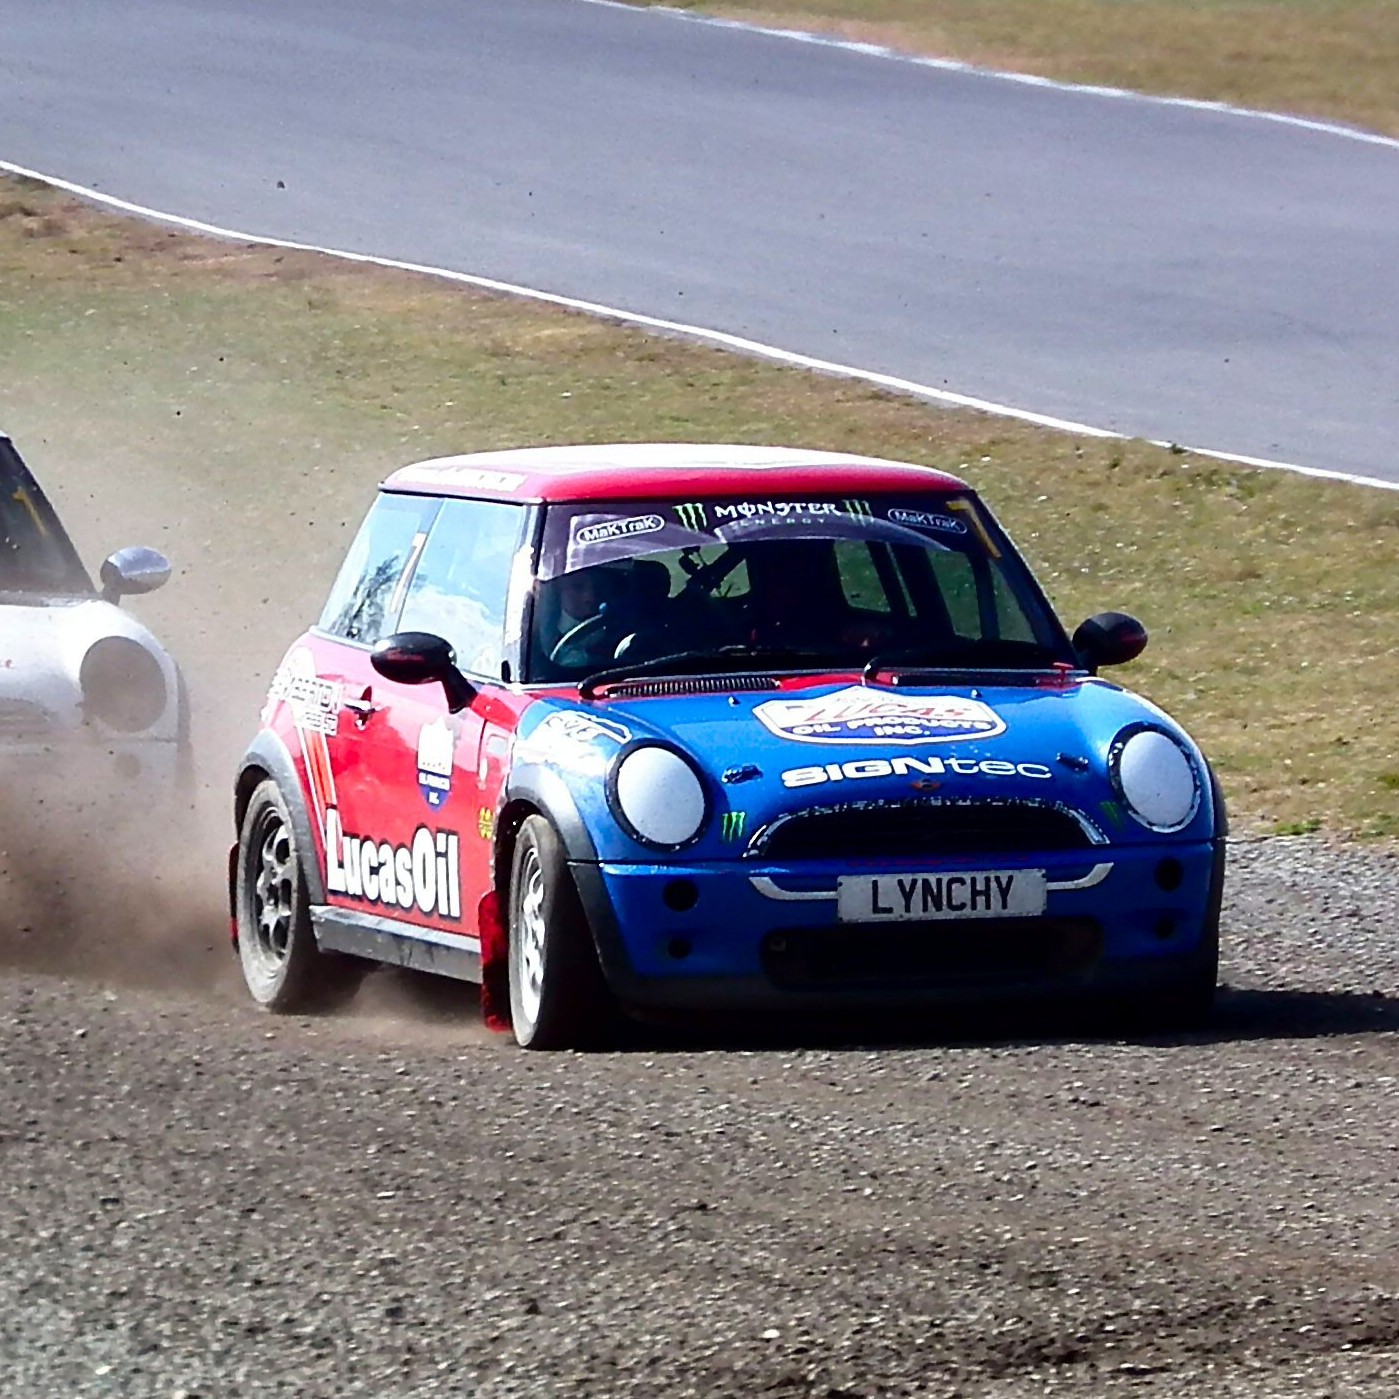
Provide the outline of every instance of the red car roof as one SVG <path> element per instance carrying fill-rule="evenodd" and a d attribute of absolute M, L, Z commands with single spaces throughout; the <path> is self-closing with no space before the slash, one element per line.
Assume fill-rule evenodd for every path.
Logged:
<path fill-rule="evenodd" d="M 967 490 L 964 481 L 930 467 L 850 454 L 787 448 L 665 443 L 529 448 L 459 455 L 422 461 L 396 470 L 384 484 L 384 489 L 425 494 L 534 501 L 720 498 L 733 496 L 919 492 Z"/>

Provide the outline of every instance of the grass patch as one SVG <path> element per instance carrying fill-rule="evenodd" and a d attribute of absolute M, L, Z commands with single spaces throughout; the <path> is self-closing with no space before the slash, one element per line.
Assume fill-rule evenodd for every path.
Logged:
<path fill-rule="evenodd" d="M 1075 82 L 1109 85 L 1153 93 L 1213 100 L 1352 123 L 1399 136 L 1399 4 L 1394 0 L 721 0 L 693 4 L 678 0 L 678 6 L 775 27 L 822 31 L 903 50 Z M 631 0 L 640 5 L 668 0 Z"/>
<path fill-rule="evenodd" d="M 1138 613 L 1153 633 L 1151 649 L 1121 677 L 1181 717 L 1215 759 L 1236 815 L 1258 831 L 1318 822 L 1329 831 L 1381 835 L 1399 832 L 1395 705 L 1399 660 L 1379 620 L 1399 612 L 1399 494 L 1226 466 L 1143 444 L 1081 439 L 965 411 L 947 411 L 850 382 L 776 367 L 575 314 L 322 258 L 202 239 L 111 217 L 38 187 L 0 184 L 0 418 L 55 495 L 90 562 L 122 542 L 153 542 L 171 553 L 182 575 L 143 609 L 185 657 L 219 781 L 253 724 L 267 676 L 284 646 L 315 614 L 375 482 L 402 461 L 437 453 L 536 443 L 665 439 L 791 443 L 906 458 L 958 472 L 983 491 L 1035 566 L 1067 624 L 1108 606 Z"/>

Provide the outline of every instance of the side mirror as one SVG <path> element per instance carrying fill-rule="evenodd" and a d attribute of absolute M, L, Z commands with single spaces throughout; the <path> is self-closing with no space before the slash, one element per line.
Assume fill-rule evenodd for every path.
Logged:
<path fill-rule="evenodd" d="M 454 648 L 442 637 L 426 632 L 399 632 L 382 639 L 371 652 L 371 664 L 376 672 L 395 683 L 413 685 L 437 682 L 442 683 L 450 712 L 456 713 L 466 708 L 476 696 L 477 690 L 456 667 Z"/>
<path fill-rule="evenodd" d="M 114 602 L 124 596 L 149 593 L 163 586 L 170 577 L 171 565 L 162 553 L 152 548 L 141 546 L 132 546 L 115 551 L 103 563 L 100 570 L 101 594 L 105 601 Z"/>
<path fill-rule="evenodd" d="M 1100 667 L 1126 663 L 1138 657 L 1147 646 L 1148 636 L 1143 625 L 1130 615 L 1118 612 L 1104 612 L 1091 617 L 1082 623 L 1073 635 L 1072 644 L 1084 666 L 1094 674 Z"/>

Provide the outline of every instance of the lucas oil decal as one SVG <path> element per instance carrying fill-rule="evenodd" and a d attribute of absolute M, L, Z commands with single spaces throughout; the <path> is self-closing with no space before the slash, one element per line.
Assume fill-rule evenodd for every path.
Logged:
<path fill-rule="evenodd" d="M 343 832 L 338 811 L 333 808 L 325 812 L 326 886 L 330 892 L 404 912 L 416 909 L 419 914 L 460 920 L 460 847 L 457 833 L 418 826 L 409 844 L 399 846 Z"/>
<path fill-rule="evenodd" d="M 771 700 L 756 706 L 753 714 L 779 738 L 812 743 L 842 743 L 917 744 L 991 738 L 1006 731 L 1005 721 L 982 701 L 950 696 L 911 696 L 872 691 L 856 685 L 815 699 Z"/>
<path fill-rule="evenodd" d="M 417 751 L 417 773 L 419 789 L 430 808 L 439 809 L 445 804 L 451 792 L 454 762 L 455 734 L 443 718 L 421 727 Z"/>

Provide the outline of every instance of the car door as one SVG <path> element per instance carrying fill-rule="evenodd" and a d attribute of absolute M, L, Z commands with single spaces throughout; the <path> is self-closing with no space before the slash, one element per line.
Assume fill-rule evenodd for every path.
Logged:
<path fill-rule="evenodd" d="M 481 787 L 483 727 L 492 692 L 502 686 L 507 595 L 516 556 L 524 537 L 528 511 L 515 504 L 483 500 L 444 500 L 422 539 L 413 542 L 399 592 L 382 625 L 400 632 L 424 632 L 445 638 L 478 695 L 473 703 L 453 713 L 441 684 L 401 685 L 370 672 L 361 692 L 360 677 L 347 675 L 346 703 L 360 706 L 348 725 L 352 791 L 342 794 L 342 814 L 358 823 L 341 831 L 339 847 L 327 845 L 327 889 L 344 907 L 354 905 L 440 933 L 476 936 L 478 902 L 491 886 L 489 830 Z"/>
<path fill-rule="evenodd" d="M 404 868 L 396 834 L 402 823 L 394 805 L 392 774 L 397 753 L 392 702 L 398 689 L 372 670 L 371 648 L 394 629 L 413 570 L 440 504 L 433 498 L 385 493 L 376 499 L 349 552 L 308 648 L 326 706 L 335 708 L 320 734 L 310 734 L 306 758 L 306 783 L 320 840 L 323 883 L 329 904 L 351 912 L 406 916 L 414 910 L 411 844 L 403 884 L 409 892 L 405 905 L 399 898 L 399 874 Z"/>

